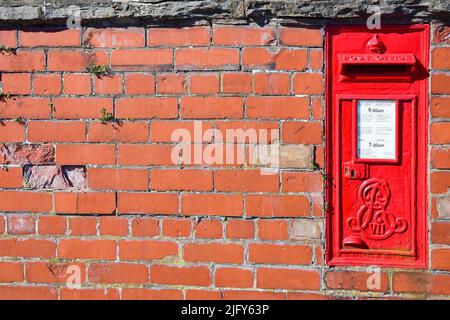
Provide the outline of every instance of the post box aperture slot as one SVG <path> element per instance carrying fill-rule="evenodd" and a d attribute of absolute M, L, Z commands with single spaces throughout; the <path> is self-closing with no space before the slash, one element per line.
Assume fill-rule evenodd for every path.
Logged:
<path fill-rule="evenodd" d="M 399 124 L 398 101 L 394 100 L 372 99 L 357 99 L 353 104 L 354 158 L 356 162 L 373 162 L 382 163 L 384 162 L 393 163 L 398 161 L 398 128 Z"/>
<path fill-rule="evenodd" d="M 340 81 L 372 81 L 374 82 L 394 80 L 399 81 L 410 81 L 416 71 L 416 57 L 412 54 L 342 54 L 338 56 L 339 62 Z"/>

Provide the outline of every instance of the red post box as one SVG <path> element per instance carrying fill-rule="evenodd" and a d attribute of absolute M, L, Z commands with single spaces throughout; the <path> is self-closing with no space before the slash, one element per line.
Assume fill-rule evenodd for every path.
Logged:
<path fill-rule="evenodd" d="M 327 29 L 326 56 L 326 78 L 327 120 L 326 131 L 328 188 L 327 201 L 329 209 L 327 213 L 327 260 L 329 265 L 371 265 L 405 267 L 426 267 L 427 263 L 427 121 L 427 82 L 428 74 L 429 30 L 427 25 L 383 27 L 379 30 L 369 30 L 364 27 L 333 26 Z"/>

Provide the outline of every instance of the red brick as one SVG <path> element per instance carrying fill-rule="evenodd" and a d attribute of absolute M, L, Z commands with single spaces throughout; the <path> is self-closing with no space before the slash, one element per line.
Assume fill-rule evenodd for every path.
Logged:
<path fill-rule="evenodd" d="M 122 300 L 182 300 L 183 296 L 183 292 L 181 290 L 159 289 L 132 288 L 123 288 L 121 295 Z"/>
<path fill-rule="evenodd" d="M 230 48 L 183 48 L 175 50 L 175 68 L 182 70 L 236 70 L 239 65 L 239 50 Z"/>
<path fill-rule="evenodd" d="M 431 239 L 433 243 L 446 244 L 450 244 L 450 223 L 442 223 L 436 222 L 432 224 L 431 233 Z M 450 268 L 450 263 L 449 266 Z"/>
<path fill-rule="evenodd" d="M 17 30 L 0 30 L 0 43 L 1 43 L 6 46 L 12 48 L 16 48 L 17 46 Z"/>
<path fill-rule="evenodd" d="M 65 73 L 64 76 L 64 94 L 89 95 L 91 92 L 91 76 L 88 74 L 75 74 L 71 73 L 69 74 Z"/>
<path fill-rule="evenodd" d="M 393 283 L 393 290 L 396 292 L 426 293 L 438 295 L 448 295 L 450 291 L 450 277 L 447 275 L 439 275 L 441 274 L 434 275 L 425 273 L 407 272 L 398 272 L 394 274 Z"/>
<path fill-rule="evenodd" d="M 175 47 L 184 46 L 200 46 L 209 45 L 210 41 L 210 32 L 209 27 L 190 27 L 186 28 L 152 28 L 148 29 L 147 34 L 147 45 L 150 46 L 177 46 Z"/>
<path fill-rule="evenodd" d="M 285 119 L 302 118 L 304 119 L 309 117 L 309 99 L 306 97 L 249 97 L 246 101 L 247 111 L 247 117 L 261 119 Z"/>
<path fill-rule="evenodd" d="M 323 65 L 323 56 L 322 49 L 310 49 L 309 53 L 310 59 L 310 68 L 313 69 L 322 69 Z"/>
<path fill-rule="evenodd" d="M 279 140 L 279 124 L 275 121 L 250 121 L 246 120 L 242 121 L 214 121 L 216 138 L 221 134 L 226 143 L 249 144 L 266 144 Z M 248 172 L 252 172 L 249 169 Z"/>
<path fill-rule="evenodd" d="M 23 184 L 22 177 L 22 169 L 17 167 L 11 167 L 6 170 L 7 169 L 0 169 L 0 188 L 21 188 Z M 1 129 L 0 132 L 1 134 Z"/>
<path fill-rule="evenodd" d="M 222 224 L 220 220 L 206 219 L 202 219 L 202 220 L 198 222 L 195 226 L 195 237 L 197 238 L 214 239 L 222 238 Z"/>
<path fill-rule="evenodd" d="M 157 94 L 182 94 L 186 93 L 186 78 L 184 74 L 180 73 L 172 74 L 166 73 L 164 74 L 159 74 L 156 79 L 157 89 Z"/>
<path fill-rule="evenodd" d="M 305 196 L 277 195 L 247 195 L 246 200 L 246 211 L 248 216 L 275 217 L 286 217 L 307 216 L 309 213 L 309 201 Z"/>
<path fill-rule="evenodd" d="M 323 188 L 322 183 L 322 175 L 318 172 L 282 172 L 282 190 L 285 192 L 322 192 Z"/>
<path fill-rule="evenodd" d="M 176 118 L 178 115 L 177 101 L 176 97 L 170 98 L 152 97 L 154 98 L 123 98 L 116 101 L 116 117 L 121 118 L 145 119 L 152 118 L 167 118 L 165 119 Z"/>
<path fill-rule="evenodd" d="M 242 195 L 209 194 L 182 194 L 182 213 L 186 215 L 200 215 L 205 214 L 210 215 L 233 216 L 241 216 L 243 211 L 243 202 Z"/>
<path fill-rule="evenodd" d="M 57 163 L 61 165 L 73 165 L 96 164 L 115 164 L 115 150 L 114 145 L 106 144 L 58 144 L 56 148 L 56 155 Z"/>
<path fill-rule="evenodd" d="M 450 122 L 435 122 L 431 124 L 430 132 L 431 136 L 430 138 L 430 142 L 434 144 L 450 144 Z"/>
<path fill-rule="evenodd" d="M 45 68 L 45 53 L 40 50 L 36 50 L 32 51 L 20 51 L 13 54 L 0 54 L 0 72 L 22 72 L 43 71 Z"/>
<path fill-rule="evenodd" d="M 88 98 L 54 98 L 54 117 L 58 119 L 75 119 L 86 118 L 97 119 L 102 117 L 102 109 L 104 109 L 108 112 L 112 113 L 113 105 L 112 107 L 113 102 L 111 98 Z"/>
<path fill-rule="evenodd" d="M 215 287 L 242 288 L 249 288 L 253 287 L 253 272 L 247 269 L 233 268 L 218 268 L 215 272 Z"/>
<path fill-rule="evenodd" d="M 86 142 L 86 134 L 85 123 L 80 121 L 41 121 L 37 122 L 31 121 L 28 124 L 28 141 L 31 142 Z"/>
<path fill-rule="evenodd" d="M 149 181 L 148 176 L 148 170 L 121 169 L 99 168 L 88 168 L 88 182 L 89 188 L 96 190 L 109 190 L 107 189 L 116 190 L 148 190 Z"/>
<path fill-rule="evenodd" d="M 445 24 L 438 24 L 434 26 L 433 43 L 441 43 L 443 44 L 450 43 L 450 36 L 449 38 L 450 30 L 450 26 Z"/>
<path fill-rule="evenodd" d="M 282 129 L 282 139 L 283 143 L 306 144 L 322 144 L 322 124 L 318 122 L 284 122 Z"/>
<path fill-rule="evenodd" d="M 255 73 L 254 76 L 254 93 L 264 95 L 289 95 L 290 91 L 290 75 L 286 73 Z"/>
<path fill-rule="evenodd" d="M 294 269 L 283 269 L 259 268 L 257 271 L 257 288 L 276 289 L 281 289 L 314 290 L 320 290 L 320 277 L 319 272 L 315 271 Z"/>
<path fill-rule="evenodd" d="M 196 143 L 203 142 L 212 142 L 213 138 L 212 130 L 208 132 L 208 130 L 212 129 L 212 125 L 207 122 L 198 122 L 196 128 L 195 121 L 177 121 L 173 120 L 171 121 L 153 121 L 151 125 L 151 136 L 152 142 L 178 142 L 175 135 L 173 140 L 172 137 L 174 131 L 183 131 L 187 130 L 189 132 L 192 142 Z"/>
<path fill-rule="evenodd" d="M 25 268 L 26 278 L 27 282 L 32 283 L 57 283 L 66 284 L 69 277 L 74 274 L 75 267 L 79 268 L 80 272 L 79 276 L 80 283 L 77 283 L 80 285 L 85 282 L 85 266 L 82 264 L 74 264 L 73 262 L 67 263 L 56 263 L 34 262 L 27 263 Z"/>
<path fill-rule="evenodd" d="M 134 122 L 107 123 L 93 122 L 89 127 L 89 131 L 88 136 L 89 142 L 147 142 L 149 138 L 149 127 L 148 123 L 144 122 Z"/>
<path fill-rule="evenodd" d="M 260 70 L 262 69 L 267 70 L 276 69 L 276 58 L 280 51 L 279 48 L 272 48 L 268 47 L 264 48 L 247 48 L 242 48 L 242 63 L 243 67 L 247 70 L 256 69 Z"/>
<path fill-rule="evenodd" d="M 226 234 L 227 238 L 234 239 L 253 239 L 254 237 L 254 222 L 251 220 L 229 220 L 226 225 Z"/>
<path fill-rule="evenodd" d="M 146 94 L 151 95 L 155 93 L 155 80 L 153 74 L 137 74 L 133 73 L 131 74 L 127 74 L 125 77 L 126 93 L 129 95 L 133 95 Z"/>
<path fill-rule="evenodd" d="M 322 120 L 323 118 L 324 113 L 323 108 L 322 98 L 318 97 L 314 97 L 311 99 L 311 103 L 312 115 L 314 119 Z"/>
<path fill-rule="evenodd" d="M 444 171 L 440 171 L 438 172 L 432 172 L 430 175 L 430 191 L 435 194 L 442 194 L 447 192 L 449 187 L 450 187 L 450 172 Z"/>
<path fill-rule="evenodd" d="M 294 77 L 293 85 L 293 89 L 295 94 L 322 94 L 323 90 L 323 84 L 322 75 L 319 73 L 297 73 Z"/>
<path fill-rule="evenodd" d="M 64 50 L 55 49 L 48 52 L 48 71 L 85 71 L 87 67 L 91 64 L 100 65 L 108 65 L 108 56 L 107 52 L 103 51 L 98 51 L 90 52 L 86 51 Z"/>
<path fill-rule="evenodd" d="M 369 272 L 343 271 L 330 271 L 326 273 L 325 281 L 328 289 L 346 290 L 369 291 L 373 291 L 386 292 L 388 289 L 388 277 L 386 273 L 380 273 L 380 288 L 369 288 L 367 284 L 371 284 L 368 278 L 374 275 L 373 273 Z"/>
<path fill-rule="evenodd" d="M 432 68 L 435 69 L 442 69 L 449 70 L 450 68 L 450 62 L 448 58 L 450 54 L 450 48 L 442 47 L 444 48 L 434 48 L 432 51 Z"/>
<path fill-rule="evenodd" d="M 237 45 L 241 46 L 254 45 L 269 45 L 274 44 L 276 40 L 276 36 L 274 28 L 264 28 L 242 27 L 216 27 L 213 31 L 213 45 Z"/>
<path fill-rule="evenodd" d="M 4 233 L 5 229 L 5 220 L 3 216 L 0 216 L 0 235 Z"/>
<path fill-rule="evenodd" d="M 311 47 L 309 46 L 322 47 L 322 35 L 321 31 L 316 29 L 298 28 L 282 28 L 280 32 L 280 40 L 281 44 L 285 45 L 294 46 L 302 46 Z"/>
<path fill-rule="evenodd" d="M 441 248 L 443 249 L 433 249 L 431 252 L 431 265 L 433 269 L 443 270 L 448 271 L 450 271 L 450 249 L 446 248 Z M 448 238 L 448 233 L 447 236 Z"/>
<path fill-rule="evenodd" d="M 302 71 L 306 69 L 307 65 L 307 57 L 306 50 L 301 49 L 297 50 L 281 50 L 275 57 L 275 70 L 287 70 Z"/>
<path fill-rule="evenodd" d="M 136 70 L 140 71 L 147 70 L 158 70 L 171 68 L 173 64 L 173 53 L 171 49 L 152 49 L 130 50 L 121 49 L 123 50 L 114 50 L 111 54 L 111 64 L 114 70 Z"/>
<path fill-rule="evenodd" d="M 207 170 L 151 170 L 151 189 L 154 190 L 164 191 L 173 190 L 184 190 L 207 191 L 211 191 L 213 188 L 213 181 L 212 172 Z"/>
<path fill-rule="evenodd" d="M 61 239 L 58 244 L 58 257 L 65 259 L 82 259 L 105 260 L 116 260 L 116 250 L 117 246 L 116 241 L 110 240 L 92 240 L 70 239 Z"/>
<path fill-rule="evenodd" d="M 66 231 L 66 219 L 65 217 L 55 216 L 42 216 L 39 218 L 38 229 L 38 234 L 43 235 L 64 235 Z"/>
<path fill-rule="evenodd" d="M 83 37 L 83 43 L 87 46 L 91 47 L 112 48 L 140 47 L 145 47 L 145 30 L 142 28 L 128 27 L 130 28 L 109 28 L 99 29 L 89 28 L 84 32 Z"/>
<path fill-rule="evenodd" d="M 97 94 L 113 95 L 118 95 L 123 93 L 123 79 L 121 75 L 111 75 L 107 76 L 99 77 L 94 77 L 94 93 Z"/>
<path fill-rule="evenodd" d="M 236 290 L 234 291 L 227 291 L 223 292 L 223 298 L 226 300 L 240 300 L 238 301 L 245 300 L 285 300 L 286 295 L 284 292 L 262 291 L 250 291 Z"/>
<path fill-rule="evenodd" d="M 128 220 L 127 218 L 119 217 L 100 217 L 99 219 L 100 231 L 100 235 L 117 236 L 127 236 L 128 234 Z"/>
<path fill-rule="evenodd" d="M 31 74 L 27 73 L 5 73 L 1 75 L 2 88 L 2 92 L 6 94 L 31 94 Z"/>
<path fill-rule="evenodd" d="M 176 194 L 154 193 L 118 193 L 118 211 L 123 214 L 178 214 L 178 197 Z"/>
<path fill-rule="evenodd" d="M 218 191 L 233 192 L 277 192 L 279 189 L 279 175 L 261 175 L 260 170 L 219 170 L 214 172 L 215 180 L 215 189 Z"/>
<path fill-rule="evenodd" d="M 4 101 L 0 101 L 0 113 L 3 119 L 11 118 L 14 119 L 20 117 L 30 119 L 49 119 L 51 110 L 49 106 L 50 100 L 43 98 L 16 97 L 12 99 L 5 99 Z"/>
<path fill-rule="evenodd" d="M 1 121 L 0 124 L 0 142 L 21 142 L 25 140 L 25 127 L 21 124 L 17 122 L 9 122 Z M 1 185 L 1 180 L 0 183 Z"/>
<path fill-rule="evenodd" d="M 7 215 L 7 233 L 10 235 L 32 235 L 36 233 L 36 218 L 31 215 L 27 215 L 22 214 L 18 215 Z"/>
<path fill-rule="evenodd" d="M 48 212 L 52 210 L 52 196 L 50 193 L 40 192 L 32 192 L 10 191 L 0 191 L 0 211 L 38 212 Z"/>
<path fill-rule="evenodd" d="M 431 149 L 431 165 L 433 168 L 444 169 L 449 169 L 450 167 L 450 148 L 438 148 L 434 147 L 432 148 Z"/>
<path fill-rule="evenodd" d="M 222 76 L 222 93 L 252 93 L 252 73 L 234 72 L 236 73 L 224 73 Z"/>
<path fill-rule="evenodd" d="M 169 145 L 145 144 L 147 145 L 120 144 L 118 150 L 118 163 L 121 165 L 173 165 L 171 157 L 173 146 Z"/>
<path fill-rule="evenodd" d="M 41 95 L 59 95 L 61 92 L 61 75 L 57 74 L 39 74 L 34 76 L 34 94 Z"/>
<path fill-rule="evenodd" d="M 22 287 L 16 286 L 2 286 L 0 292 L 0 299 L 3 300 L 56 300 L 58 296 L 57 288 L 53 287 L 33 286 Z"/>
<path fill-rule="evenodd" d="M 6 239 L 0 239 L 0 256 L 5 257 L 19 257 L 42 258 L 50 258 L 55 257 L 56 250 L 56 246 L 54 241 L 39 239 L 21 239 L 10 238 Z"/>
<path fill-rule="evenodd" d="M 147 266 L 139 264 L 128 264 L 124 263 L 106 264 L 95 263 L 90 265 L 88 273 L 89 282 L 96 283 L 119 284 L 144 284 L 148 283 L 148 270 Z"/>
<path fill-rule="evenodd" d="M 132 241 L 128 240 L 124 240 L 119 242 L 119 252 L 120 260 L 160 260 L 165 259 L 171 257 L 176 257 L 178 254 L 178 244 L 174 242 L 162 241 L 150 241 L 140 240 Z"/>
<path fill-rule="evenodd" d="M 284 220 L 258 220 L 258 237 L 262 240 L 288 240 L 288 221 Z"/>
<path fill-rule="evenodd" d="M 222 296 L 221 291 L 205 290 L 186 290 L 185 297 L 186 300 L 218 300 L 222 299 Z"/>
<path fill-rule="evenodd" d="M 187 119 L 192 118 L 202 119 L 225 118 L 242 118 L 243 114 L 243 99 L 240 97 L 182 97 L 180 103 L 180 112 L 182 117 Z"/>
<path fill-rule="evenodd" d="M 110 214 L 114 212 L 116 207 L 115 202 L 115 194 L 112 192 L 59 192 L 55 194 L 55 208 L 56 212 L 61 213 L 86 214 Z"/>
<path fill-rule="evenodd" d="M 69 223 L 70 235 L 72 236 L 95 235 L 97 234 L 97 218 L 95 217 L 72 217 L 70 218 L 69 219 Z"/>
<path fill-rule="evenodd" d="M 249 244 L 249 260 L 251 263 L 264 264 L 292 264 L 296 265 L 307 264 L 311 264 L 312 260 L 312 252 L 311 248 L 306 246 L 292 245 L 261 244 Z"/>
<path fill-rule="evenodd" d="M 436 94 L 446 94 L 450 93 L 450 75 L 446 74 L 432 74 L 431 79 L 431 93 Z"/>
<path fill-rule="evenodd" d="M 210 272 L 209 268 L 205 266 L 183 267 L 169 266 L 157 265 L 153 265 L 151 268 L 150 283 L 161 284 L 174 285 L 178 285 L 205 286 L 209 286 L 211 283 L 211 279 Z"/>
<path fill-rule="evenodd" d="M 21 263 L 7 262 L 0 262 L 0 283 L 22 282 L 24 278 L 23 273 L 23 266 Z"/>
<path fill-rule="evenodd" d="M 81 37 L 80 30 L 76 29 L 68 29 L 66 30 L 39 30 L 19 31 L 19 42 L 21 47 L 37 47 L 41 46 L 50 47 L 73 47 L 81 45 Z"/>
<path fill-rule="evenodd" d="M 183 251 L 183 257 L 185 261 L 196 262 L 204 262 L 227 263 L 234 264 L 243 263 L 244 255 L 244 249 L 241 244 L 223 243 L 191 243 L 185 245 Z"/>
<path fill-rule="evenodd" d="M 191 220 L 187 219 L 164 219 L 163 221 L 162 228 L 162 232 L 163 236 L 170 237 L 190 237 L 191 233 L 191 229 L 192 225 Z"/>
<path fill-rule="evenodd" d="M 217 94 L 219 91 L 219 76 L 216 74 L 207 74 L 200 73 L 202 74 L 190 74 L 190 94 Z"/>
<path fill-rule="evenodd" d="M 161 233 L 160 221 L 161 220 L 157 219 L 137 218 L 132 220 L 131 226 L 132 234 L 135 237 L 155 237 L 160 235 Z"/>
<path fill-rule="evenodd" d="M 119 300 L 119 294 L 118 289 L 112 288 L 93 289 L 89 289 L 61 288 L 60 291 L 60 299 L 63 300 Z"/>
<path fill-rule="evenodd" d="M 430 106 L 431 112 L 432 117 L 441 118 L 439 117 L 446 118 L 450 118 L 450 97 L 432 97 L 430 102 Z"/>

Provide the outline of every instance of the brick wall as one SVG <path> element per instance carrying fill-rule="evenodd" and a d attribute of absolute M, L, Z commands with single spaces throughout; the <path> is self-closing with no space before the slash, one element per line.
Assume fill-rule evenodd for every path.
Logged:
<path fill-rule="evenodd" d="M 323 28 L 230 26 L 213 25 L 181 28 L 91 28 L 63 30 L 0 30 L 0 66 L 2 89 L 0 105 L 0 298 L 89 299 L 197 299 L 278 299 L 384 297 L 448 297 L 450 293 L 450 201 L 447 190 L 450 184 L 449 159 L 450 76 L 448 27 L 435 27 L 432 55 L 430 147 L 430 266 L 426 271 L 383 268 L 379 274 L 380 286 L 371 290 L 366 283 L 371 271 L 361 267 L 328 268 L 324 260 L 325 243 L 323 187 L 324 163 Z M 265 172 L 259 162 L 249 162 L 255 146 L 237 141 L 222 143 L 218 137 L 228 129 L 266 129 L 278 135 L 281 143 L 280 170 Z M 186 160 L 186 151 L 199 147 L 207 152 L 213 147 L 216 153 L 244 150 L 244 159 L 233 158 L 225 163 L 212 163 L 204 158 L 194 163 Z M 193 133 L 199 120 L 206 135 L 195 138 L 187 148 L 174 142 L 171 134 L 178 128 Z M 79 288 L 67 287 L 79 270 Z"/>

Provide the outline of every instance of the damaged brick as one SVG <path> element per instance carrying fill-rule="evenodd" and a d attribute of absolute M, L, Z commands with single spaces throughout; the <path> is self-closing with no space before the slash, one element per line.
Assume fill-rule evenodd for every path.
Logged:
<path fill-rule="evenodd" d="M 55 164 L 55 154 L 53 145 L 43 144 L 45 145 L 29 144 L 0 144 L 0 162 L 6 164 L 28 165 L 47 164 Z"/>
<path fill-rule="evenodd" d="M 70 188 L 81 190 L 86 188 L 86 168 L 83 166 L 34 166 L 26 165 L 23 174 L 25 188 L 32 189 L 47 189 L 62 190 Z"/>

